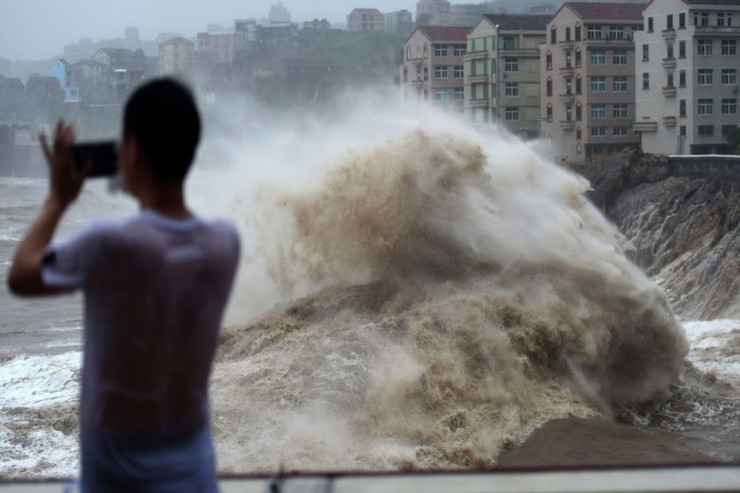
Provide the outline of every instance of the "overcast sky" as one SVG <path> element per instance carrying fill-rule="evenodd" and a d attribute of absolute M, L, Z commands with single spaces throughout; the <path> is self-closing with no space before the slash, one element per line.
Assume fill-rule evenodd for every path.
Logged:
<path fill-rule="evenodd" d="M 277 0 L 0 0 L 0 57 L 12 60 L 33 59 L 44 59 L 61 55 L 65 44 L 75 43 L 82 38 L 103 39 L 122 38 L 126 26 L 139 27 L 141 39 L 153 39 L 161 32 L 177 32 L 189 37 L 205 30 L 208 23 L 221 24 L 228 28 L 236 18 L 267 18 L 271 4 L 278 4 Z M 316 18 L 326 18 L 333 23 L 345 23 L 348 12 L 357 7 L 376 8 L 384 13 L 404 9 L 415 12 L 417 0 L 281 0 L 291 14 L 293 23 Z"/>

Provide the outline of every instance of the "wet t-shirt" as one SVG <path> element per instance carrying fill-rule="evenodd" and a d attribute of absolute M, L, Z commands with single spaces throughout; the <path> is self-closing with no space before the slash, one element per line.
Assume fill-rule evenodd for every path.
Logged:
<path fill-rule="evenodd" d="M 83 491 L 216 491 L 215 464 L 209 426 L 208 381 L 223 313 L 232 285 L 239 255 L 239 239 L 232 225 L 224 221 L 205 221 L 198 218 L 172 219 L 147 210 L 126 220 L 95 222 L 75 236 L 46 250 L 42 272 L 45 284 L 68 289 L 80 288 L 84 291 L 85 316 L 83 377 L 80 416 Z"/>

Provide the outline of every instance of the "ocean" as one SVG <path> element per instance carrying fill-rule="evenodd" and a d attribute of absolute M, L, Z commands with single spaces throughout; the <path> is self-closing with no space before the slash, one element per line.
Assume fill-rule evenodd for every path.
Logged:
<path fill-rule="evenodd" d="M 509 137 L 480 132 L 448 116 L 427 111 L 391 115 L 369 100 L 372 112 L 352 110 L 330 124 L 307 119 L 231 118 L 225 132 L 207 134 L 187 194 L 203 215 L 231 218 L 242 233 L 243 258 L 212 377 L 213 426 L 220 472 L 242 473 L 278 471 L 483 469 L 503 465 L 641 464 L 740 460 L 740 320 L 683 320 L 674 314 L 662 289 L 626 258 L 627 241 L 584 199 L 588 183 L 538 155 L 538 149 Z M 0 478 L 72 477 L 78 471 L 76 410 L 81 370 L 81 295 L 25 300 L 13 298 L 4 286 L 13 251 L 45 197 L 47 182 L 38 178 L 0 177 Z M 120 217 L 136 211 L 132 201 L 109 192 L 103 180 L 89 183 L 59 229 L 58 238 L 69 234 L 94 217 Z"/>

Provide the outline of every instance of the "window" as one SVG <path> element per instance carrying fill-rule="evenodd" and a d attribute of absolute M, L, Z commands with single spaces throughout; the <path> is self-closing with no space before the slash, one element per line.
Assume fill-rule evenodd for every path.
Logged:
<path fill-rule="evenodd" d="M 709 136 L 713 135 L 713 125 L 699 125 L 698 128 L 698 134 L 701 136 Z"/>
<path fill-rule="evenodd" d="M 566 27 L 565 34 L 565 39 L 566 41 L 570 41 L 571 39 L 571 31 L 570 27 Z"/>
<path fill-rule="evenodd" d="M 673 47 L 672 45 L 668 45 L 667 48 L 667 54 L 666 58 L 673 58 L 674 56 L 674 52 Z"/>
<path fill-rule="evenodd" d="M 648 19 L 648 29 L 647 27 L 648 32 L 653 32 L 653 19 L 654 18 L 650 17 Z"/>
<path fill-rule="evenodd" d="M 683 126 L 683 125 L 679 127 L 679 132 L 681 136 L 686 136 L 686 126 Z"/>
<path fill-rule="evenodd" d="M 440 101 L 448 101 L 448 90 L 446 89 L 439 89 L 439 88 L 435 90 L 435 100 Z"/>
<path fill-rule="evenodd" d="M 580 103 L 580 101 L 576 106 L 576 121 L 579 121 L 579 123 L 582 119 L 582 107 Z"/>
<path fill-rule="evenodd" d="M 453 55 L 457 57 L 465 55 L 466 51 L 466 46 L 464 45 L 455 45 L 453 51 Z"/>
<path fill-rule="evenodd" d="M 579 74 L 576 79 L 576 95 L 578 95 L 582 94 L 582 82 Z"/>
<path fill-rule="evenodd" d="M 508 97 L 517 97 L 519 96 L 518 83 L 506 83 L 505 88 L 505 95 Z"/>
<path fill-rule="evenodd" d="M 505 61 L 505 71 L 508 72 L 518 72 L 518 58 L 506 58 Z"/>
<path fill-rule="evenodd" d="M 682 98 L 679 102 L 679 116 L 682 117 L 686 117 L 686 100 Z"/>
<path fill-rule="evenodd" d="M 517 41 L 516 43 L 517 38 L 513 36 L 505 36 L 503 39 L 503 49 L 508 50 L 513 50 L 517 48 Z"/>
<path fill-rule="evenodd" d="M 623 26 L 611 26 L 610 29 L 609 35 L 609 39 L 617 40 L 621 40 L 624 39 L 624 30 Z"/>
<path fill-rule="evenodd" d="M 557 33 L 556 28 L 554 25 L 551 29 L 551 44 L 556 44 L 557 40 Z"/>
<path fill-rule="evenodd" d="M 736 40 L 732 39 L 733 40 L 722 40 L 721 49 L 721 55 L 736 55 Z"/>
<path fill-rule="evenodd" d="M 591 92 L 606 92 L 606 77 L 591 77 Z"/>
<path fill-rule="evenodd" d="M 506 121 L 518 121 L 519 119 L 519 108 L 517 107 L 507 107 L 505 111 L 505 117 Z"/>
<path fill-rule="evenodd" d="M 553 116 L 552 105 L 550 104 L 549 103 L 546 109 L 546 118 L 548 122 L 552 122 L 553 120 Z"/>
<path fill-rule="evenodd" d="M 700 115 L 712 115 L 713 111 L 713 100 L 710 98 L 700 98 L 698 100 L 697 113 Z"/>
<path fill-rule="evenodd" d="M 613 130 L 613 135 L 621 137 L 628 136 L 629 132 L 629 127 L 621 126 L 619 127 L 614 127 Z"/>
<path fill-rule="evenodd" d="M 628 117 L 628 108 L 626 104 L 617 104 L 613 105 L 613 118 L 618 119 L 627 119 Z"/>
<path fill-rule="evenodd" d="M 571 79 L 569 78 L 567 79 L 566 80 L 566 94 L 570 95 L 571 93 L 572 95 L 572 86 Z"/>
<path fill-rule="evenodd" d="M 408 82 L 408 67 L 406 66 L 404 66 L 403 70 L 403 74 L 404 82 Z"/>
<path fill-rule="evenodd" d="M 605 137 L 607 134 L 607 128 L 605 127 L 591 127 L 591 136 L 594 137 Z"/>
<path fill-rule="evenodd" d="M 697 74 L 697 81 L 698 85 L 711 85 L 713 77 L 713 69 L 698 69 Z"/>
<path fill-rule="evenodd" d="M 668 30 L 672 30 L 673 28 L 673 16 L 672 14 L 668 14 L 666 20 L 666 29 Z"/>
<path fill-rule="evenodd" d="M 455 66 L 454 69 L 453 75 L 455 79 L 460 79 L 464 78 L 464 66 Z"/>
<path fill-rule="evenodd" d="M 686 44 L 685 40 L 681 40 L 680 42 L 679 40 L 679 58 L 685 58 L 686 56 Z"/>
<path fill-rule="evenodd" d="M 612 63 L 615 65 L 627 65 L 627 50 L 613 50 L 613 58 Z"/>
<path fill-rule="evenodd" d="M 576 136 L 577 140 L 581 140 L 582 138 L 582 132 L 580 127 L 579 126 L 576 130 Z"/>
<path fill-rule="evenodd" d="M 428 47 L 427 43 L 424 43 L 423 48 L 423 57 L 426 58 L 428 57 Z"/>
<path fill-rule="evenodd" d="M 709 26 L 709 13 L 707 12 L 703 12 L 699 15 L 701 16 L 700 21 L 700 26 L 704 27 Z"/>
<path fill-rule="evenodd" d="M 730 114 L 732 115 L 737 114 L 737 98 L 723 98 L 721 101 L 721 114 Z"/>
<path fill-rule="evenodd" d="M 722 85 L 737 85 L 737 69 L 722 69 L 721 75 Z"/>
<path fill-rule="evenodd" d="M 722 135 L 726 137 L 727 136 L 736 128 L 737 128 L 737 125 L 736 125 L 730 124 L 732 125 L 723 125 L 722 128 Z"/>
<path fill-rule="evenodd" d="M 595 26 L 591 25 L 593 26 L 588 26 L 587 31 L 587 38 L 590 39 L 601 39 L 602 29 L 601 31 L 601 26 Z"/>
<path fill-rule="evenodd" d="M 615 76 L 613 79 L 613 92 L 627 92 L 628 88 L 627 76 Z"/>
<path fill-rule="evenodd" d="M 645 61 L 649 61 L 649 45 L 645 44 L 643 44 L 642 47 L 642 60 Z"/>
<path fill-rule="evenodd" d="M 552 70 L 552 53 L 548 51 L 546 54 L 546 70 L 548 71 Z"/>
<path fill-rule="evenodd" d="M 553 96 L 552 95 L 552 79 L 548 77 L 547 81 L 546 82 L 546 95 L 549 97 Z"/>
<path fill-rule="evenodd" d="M 447 46 L 435 46 L 434 53 L 435 56 L 440 57 L 444 56 L 446 57 L 448 55 L 448 51 Z"/>
<path fill-rule="evenodd" d="M 591 53 L 590 59 L 591 61 L 591 65 L 605 65 L 605 51 L 601 50 L 592 50 Z"/>
<path fill-rule="evenodd" d="M 581 25 L 579 24 L 578 23 L 575 27 L 575 41 L 580 41 L 581 39 Z"/>
<path fill-rule="evenodd" d="M 582 65 L 582 60 L 581 53 L 580 49 L 577 49 L 575 53 L 575 64 L 576 68 L 580 68 Z"/>
<path fill-rule="evenodd" d="M 706 55 L 704 56 L 712 55 L 712 39 L 698 39 L 697 51 L 698 55 Z"/>
<path fill-rule="evenodd" d="M 423 74 L 424 80 L 428 80 L 429 76 L 428 71 L 428 67 L 426 66 L 424 66 L 423 70 Z"/>
<path fill-rule="evenodd" d="M 464 88 L 455 88 L 454 91 L 454 97 L 455 101 L 464 101 Z"/>
<path fill-rule="evenodd" d="M 595 104 L 591 106 L 591 120 L 600 120 L 606 118 L 606 105 L 600 104 Z"/>
<path fill-rule="evenodd" d="M 674 86 L 674 77 L 673 73 L 668 73 L 667 76 L 667 87 L 671 88 L 672 87 Z"/>
<path fill-rule="evenodd" d="M 643 74 L 643 81 L 642 88 L 645 89 L 649 89 L 649 73 L 645 72 Z"/>
<path fill-rule="evenodd" d="M 566 121 L 571 121 L 572 119 L 572 108 L 569 104 L 567 107 L 566 105 Z"/>
<path fill-rule="evenodd" d="M 681 87 L 685 87 L 686 85 L 686 71 L 684 70 L 680 70 L 679 75 L 679 86 Z"/>
<path fill-rule="evenodd" d="M 566 68 L 571 68 L 571 62 L 572 58 L 570 50 L 565 53 L 566 64 Z"/>
<path fill-rule="evenodd" d="M 448 70 L 446 66 L 435 66 L 434 73 L 436 79 L 446 79 L 448 76 Z"/>
<path fill-rule="evenodd" d="M 717 15 L 716 25 L 719 27 L 724 27 L 725 23 L 725 14 L 721 12 L 720 11 Z"/>
<path fill-rule="evenodd" d="M 684 29 L 686 26 L 686 18 L 685 13 L 679 13 L 679 29 Z"/>

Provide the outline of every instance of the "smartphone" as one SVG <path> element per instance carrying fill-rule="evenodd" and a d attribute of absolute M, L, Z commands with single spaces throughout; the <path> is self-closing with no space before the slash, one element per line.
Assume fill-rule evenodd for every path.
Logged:
<path fill-rule="evenodd" d="M 117 145 L 115 141 L 105 141 L 101 142 L 81 143 L 73 145 L 73 152 L 76 170 L 81 170 L 85 167 L 87 162 L 92 162 L 92 167 L 86 176 L 91 178 L 100 177 L 109 177 L 115 174 L 117 170 L 117 160 L 118 156 Z"/>

